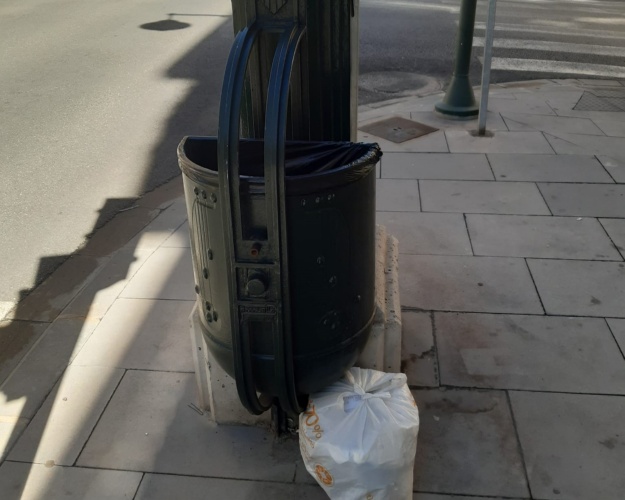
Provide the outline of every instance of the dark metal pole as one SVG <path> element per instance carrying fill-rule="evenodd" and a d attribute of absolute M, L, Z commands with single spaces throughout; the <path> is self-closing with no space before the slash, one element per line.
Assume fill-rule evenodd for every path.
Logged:
<path fill-rule="evenodd" d="M 475 19 L 477 0 L 462 0 L 456 47 L 456 55 L 454 71 L 452 78 L 444 99 L 435 105 L 435 109 L 442 114 L 459 117 L 472 117 L 478 114 L 478 108 L 469 79 L 469 74 Z"/>

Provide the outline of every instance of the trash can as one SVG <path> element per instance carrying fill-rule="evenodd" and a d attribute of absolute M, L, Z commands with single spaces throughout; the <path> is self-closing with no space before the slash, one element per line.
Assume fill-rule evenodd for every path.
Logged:
<path fill-rule="evenodd" d="M 302 411 L 306 403 L 304 395 L 318 390 L 339 378 L 355 362 L 368 337 L 375 311 L 374 288 L 375 256 L 375 166 L 381 155 L 378 145 L 343 142 L 286 141 L 290 101 L 290 77 L 299 44 L 306 28 L 297 22 L 290 20 L 280 23 L 255 23 L 238 33 L 228 60 L 222 93 L 218 137 L 185 137 L 177 150 L 182 173 L 188 214 L 198 306 L 204 338 L 213 356 L 227 373 L 235 378 L 240 401 L 253 414 L 263 413 L 275 400 L 286 413 L 293 416 Z M 278 39 L 268 84 L 264 139 L 241 139 L 241 105 L 248 60 L 258 38 L 267 31 Z"/>
<path fill-rule="evenodd" d="M 286 142 L 285 152 L 286 210 L 286 230 L 289 260 L 292 353 L 297 392 L 305 394 L 317 391 L 339 378 L 354 364 L 368 337 L 375 310 L 374 285 L 375 251 L 375 166 L 381 154 L 377 145 L 342 142 L 295 142 Z M 205 340 L 214 357 L 226 372 L 235 378 L 230 296 L 228 292 L 226 239 L 222 211 L 230 208 L 220 201 L 217 150 L 217 139 L 213 137 L 187 137 L 179 144 L 178 153 L 188 211 L 198 308 Z M 257 266 L 245 276 L 239 276 L 244 301 L 249 302 L 245 320 L 251 342 L 252 371 L 257 392 L 276 396 L 283 381 L 275 379 L 272 320 L 263 321 L 262 314 L 271 315 L 271 306 L 266 305 L 271 278 L 258 272 Z M 241 140 L 239 149 L 241 209 L 247 216 L 242 236 L 247 241 L 263 241 L 265 190 L 262 140 Z M 250 262 L 263 251 L 262 244 L 251 244 Z"/>

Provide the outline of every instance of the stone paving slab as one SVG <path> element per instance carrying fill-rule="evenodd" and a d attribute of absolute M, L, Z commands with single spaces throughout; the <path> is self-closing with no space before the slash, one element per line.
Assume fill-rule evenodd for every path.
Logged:
<path fill-rule="evenodd" d="M 155 209 L 141 207 L 135 206 L 119 213 L 111 220 L 91 236 L 84 246 L 78 253 L 82 255 L 101 256 L 106 256 L 119 249 L 151 222 L 158 217 L 161 212 Z"/>
<path fill-rule="evenodd" d="M 465 217 L 475 255 L 492 256 L 603 260 L 623 260 L 599 222 L 593 218 L 585 218 L 581 219 L 574 217 L 488 215 L 478 214 L 470 214 Z"/>
<path fill-rule="evenodd" d="M 12 462 L 5 462 L 0 467 L 0 488 L 3 500 L 29 500 L 54 499 L 81 500 L 85 499 L 102 500 L 132 500 L 138 488 L 142 478 L 142 474 L 134 472 L 53 466 Z"/>
<path fill-rule="evenodd" d="M 108 260 L 108 257 L 99 257 L 76 255 L 68 259 L 48 278 L 22 301 L 18 305 L 16 309 L 8 314 L 6 319 L 31 320 L 41 322 L 52 322 L 84 286 L 96 276 L 104 263 Z"/>
<path fill-rule="evenodd" d="M 608 317 L 625 317 L 625 263 L 564 260 L 542 260 L 528 259 L 528 264 L 547 314 L 579 316 Z"/>
<path fill-rule="evenodd" d="M 188 318 L 195 301 L 135 299 L 120 299 L 116 301 L 72 362 L 73 365 L 104 366 L 133 369 L 172 371 L 183 372 L 194 372 L 194 367 L 191 352 L 191 345 L 188 335 L 181 334 L 188 328 Z"/>
<path fill-rule="evenodd" d="M 0 415 L 27 418 L 32 418 L 51 391 L 72 359 L 89 337 L 100 321 L 94 318 L 69 318 L 65 319 L 57 318 L 47 329 L 41 338 L 12 374 L 0 388 Z"/>
<path fill-rule="evenodd" d="M 207 416 L 199 414 L 192 406 L 197 404 L 195 375 L 190 373 L 139 371 L 128 371 L 111 400 L 88 441 L 77 462 L 78 466 L 144 471 L 159 473 L 284 482 L 291 482 L 294 478 L 296 462 L 300 454 L 297 442 L 276 442 L 269 431 L 261 428 L 220 426 L 210 422 Z"/>
<path fill-rule="evenodd" d="M 421 123 L 440 129 L 450 129 L 477 130 L 478 125 L 477 118 L 469 119 L 460 119 L 456 120 L 443 116 L 432 110 L 428 111 L 414 111 L 410 113 L 410 118 L 415 121 Z M 487 130 L 496 130 L 509 131 L 499 112 L 487 111 Z"/>
<path fill-rule="evenodd" d="M 524 113 L 507 113 L 503 112 L 502 116 L 507 126 L 510 131 L 543 131 L 551 133 L 556 132 L 577 133 L 591 135 L 604 135 L 603 131 L 591 120 L 587 118 L 580 118 L 530 114 Z"/>
<path fill-rule="evenodd" d="M 550 155 L 489 154 L 488 159 L 498 181 L 561 182 L 614 183 L 613 179 L 594 156 L 584 155 Z"/>
<path fill-rule="evenodd" d="M 428 310 L 533 314 L 544 314 L 530 275 L 523 259 L 484 257 L 400 255 L 400 293 L 402 306 Z"/>
<path fill-rule="evenodd" d="M 490 496 L 521 497 L 529 496 L 521 457 L 505 392 L 497 391 L 439 390 L 438 389 L 412 391 L 420 411 L 420 427 L 415 464 L 414 487 L 415 491 L 438 493 Z"/>
<path fill-rule="evenodd" d="M 583 134 L 569 134 L 562 132 L 555 134 L 545 133 L 545 136 L 557 154 L 601 154 L 610 156 L 621 160 L 625 159 L 625 142 L 619 137 L 591 136 Z"/>
<path fill-rule="evenodd" d="M 538 185 L 553 215 L 588 217 L 625 217 L 625 185 L 580 184 L 546 183 Z"/>
<path fill-rule="evenodd" d="M 624 357 L 625 357 L 625 319 L 607 319 L 607 322 L 615 338 Z"/>
<path fill-rule="evenodd" d="M 474 496 L 458 495 L 433 494 L 429 493 L 413 493 L 413 500 L 478 500 L 488 498 L 495 498 L 493 497 L 484 497 L 482 496 L 478 497 Z"/>
<path fill-rule="evenodd" d="M 457 154 L 451 155 L 447 153 L 385 153 L 382 159 L 382 178 L 409 179 L 471 180 L 493 180 L 493 175 L 485 154 Z"/>
<path fill-rule="evenodd" d="M 419 186 L 418 181 L 414 180 L 378 179 L 376 182 L 376 209 L 379 211 L 405 211 L 420 212 L 420 203 Z"/>
<path fill-rule="evenodd" d="M 547 215 L 551 214 L 535 184 L 531 183 L 504 183 L 488 181 L 446 181 L 425 180 L 420 181 L 422 210 L 428 212 L 488 213 L 539 215 Z"/>
<path fill-rule="evenodd" d="M 488 107 L 490 111 L 501 113 L 528 113 L 540 115 L 556 115 L 553 110 L 545 101 L 545 99 L 535 98 L 531 98 L 531 94 L 512 93 L 516 99 L 507 99 L 500 96 L 489 98 Z"/>
<path fill-rule="evenodd" d="M 440 313 L 435 313 L 437 347 L 439 356 L 441 383 L 445 385 L 468 387 L 604 394 L 625 394 L 625 360 L 619 351 L 613 337 L 604 320 L 597 318 L 566 318 L 562 317 Z"/>
<path fill-rule="evenodd" d="M 597 155 L 597 158 L 615 181 L 615 182 L 620 183 L 625 183 L 625 159 L 616 159 L 606 155 Z"/>
<path fill-rule="evenodd" d="M 187 500 L 225 499 L 242 500 L 270 499 L 327 500 L 329 496 L 318 486 L 303 484 L 290 484 L 255 481 L 240 481 L 224 479 L 154 474 L 146 474 L 134 500 L 170 500 L 176 498 Z"/>
<path fill-rule="evenodd" d="M 43 323 L 31 321 L 8 321 L 0 321 L 0 384 L 2 384 L 11 374 L 15 369 L 23 358 L 35 344 L 49 326 L 49 323 Z"/>
<path fill-rule="evenodd" d="M 185 221 L 180 227 L 163 242 L 162 247 L 190 247 L 190 239 L 189 226 L 188 221 Z"/>
<path fill-rule="evenodd" d="M 125 248 L 142 249 L 155 249 L 162 245 L 187 219 L 187 212 L 184 198 L 179 198 L 173 202 L 170 206 L 125 244 Z"/>
<path fill-rule="evenodd" d="M 625 458 L 625 401 L 623 397 L 531 392 L 510 392 L 510 398 L 524 458 L 526 462 L 530 485 L 534 498 L 584 500 L 595 498 L 603 500 L 621 500 L 625 489 L 625 476 L 623 469 Z"/>
<path fill-rule="evenodd" d="M 0 463 L 5 459 L 14 444 L 28 425 L 30 420 L 26 418 L 8 417 L 0 415 Z"/>
<path fill-rule="evenodd" d="M 604 134 L 608 136 L 617 137 L 625 137 L 625 121 L 614 118 L 607 117 L 605 118 L 596 118 L 592 120 Z"/>
<path fill-rule="evenodd" d="M 386 212 L 376 212 L 376 223 L 386 226 L 388 232 L 398 239 L 400 253 L 413 254 L 460 255 L 472 255 L 471 245 L 463 216 L 461 214 L 443 213 Z"/>
<path fill-rule="evenodd" d="M 95 277 L 88 283 L 62 311 L 59 316 L 63 318 L 102 318 L 132 278 L 154 252 L 152 248 L 135 249 L 128 247 L 114 253 L 106 263 L 102 265 Z"/>
<path fill-rule="evenodd" d="M 406 374 L 409 386 L 435 387 L 439 385 L 437 354 L 433 336 L 431 315 L 427 313 L 418 313 L 405 310 L 402 314 L 402 352 L 401 371 Z"/>
<path fill-rule="evenodd" d="M 159 299 L 170 300 L 195 300 L 193 269 L 192 267 L 191 252 L 189 248 L 168 248 L 162 247 L 153 252 L 119 296 L 126 298 Z"/>
<path fill-rule="evenodd" d="M 438 131 L 401 143 L 396 143 L 384 139 L 374 135 L 358 131 L 357 138 L 358 142 L 373 143 L 378 143 L 383 152 L 435 152 L 442 153 L 449 152 L 444 131 Z M 383 118 L 390 118 L 388 115 Z"/>
<path fill-rule="evenodd" d="M 609 236 L 623 256 L 625 256 L 625 220 L 621 219 L 600 219 L 600 222 L 606 231 Z"/>
<path fill-rule="evenodd" d="M 449 146 L 450 153 L 512 153 L 535 154 L 550 154 L 554 152 L 550 144 L 541 132 L 515 132 L 497 131 L 491 136 L 478 137 L 467 131 L 453 130 L 448 130 L 444 132 Z"/>
<path fill-rule="evenodd" d="M 584 91 L 576 87 L 561 87 L 559 88 L 554 88 L 544 91 L 539 92 L 538 97 L 542 98 L 547 105 L 558 115 L 562 112 L 567 112 L 573 109 L 582 96 Z"/>
<path fill-rule="evenodd" d="M 595 87 L 620 87 L 619 81 L 615 80 L 588 79 L 577 79 L 583 85 Z"/>
<path fill-rule="evenodd" d="M 38 463 L 42 464 L 73 465 L 121 378 L 124 370 L 96 367 L 70 367 L 39 410 L 10 453 L 9 460 Z"/>

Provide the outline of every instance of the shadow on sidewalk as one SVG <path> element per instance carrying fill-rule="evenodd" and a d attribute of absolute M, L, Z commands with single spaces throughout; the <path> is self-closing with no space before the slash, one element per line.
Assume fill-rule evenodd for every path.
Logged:
<path fill-rule="evenodd" d="M 76 430 L 74 439 L 64 443 L 65 450 L 57 449 L 51 454 L 57 459 L 44 458 L 47 451 L 44 441 L 59 424 L 50 421 L 50 415 L 66 404 L 76 404 L 62 398 L 69 365 L 88 340 L 118 296 L 155 249 L 136 235 L 152 221 L 160 238 L 171 235 L 185 221 L 184 209 L 172 220 L 158 218 L 182 192 L 181 182 L 175 181 L 138 199 L 109 199 L 101 209 L 90 239 L 74 255 L 50 256 L 41 259 L 36 284 L 48 273 L 51 265 L 63 262 L 60 268 L 35 289 L 21 291 L 18 305 L 0 324 L 0 465 L 22 463 L 28 470 L 19 488 L 3 493 L 3 499 L 46 498 L 60 486 L 54 480 L 63 480 L 64 472 L 50 475 L 41 489 L 39 467 L 31 464 L 39 463 L 56 470 L 55 465 L 75 465 L 104 408 L 101 394 L 90 394 L 66 424 Z M 214 30 L 167 71 L 166 78 L 193 80 L 195 85 L 170 117 L 164 131 L 151 152 L 151 167 L 144 179 L 144 189 L 163 184 L 179 175 L 175 149 L 184 135 L 215 135 L 218 117 L 207 110 L 217 109 L 225 62 L 233 37 L 231 18 L 225 18 Z M 123 355 L 116 359 L 106 359 L 109 353 L 102 351 L 103 364 L 119 368 L 101 372 L 109 380 L 100 380 L 97 385 L 112 391 L 103 398 L 105 406 L 129 367 Z M 158 348 L 168 349 L 162 332 L 154 331 L 154 341 Z M 178 333 L 185 345 L 189 344 L 188 328 Z M 175 264 L 173 274 L 179 266 L 192 267 L 190 259 Z M 165 283 L 172 276 L 159 276 L 155 281 Z M 128 351 L 133 350 L 133 341 L 128 341 Z M 78 490 L 90 486 L 76 483 Z M 192 291 L 194 283 L 190 282 L 186 286 Z M 152 312 L 146 311 L 143 323 Z M 136 333 L 128 329 L 129 338 Z M 130 207 L 124 211 L 119 212 L 120 207 Z M 160 307 L 156 299 L 154 309 Z M 18 457 L 11 456 L 17 449 Z"/>

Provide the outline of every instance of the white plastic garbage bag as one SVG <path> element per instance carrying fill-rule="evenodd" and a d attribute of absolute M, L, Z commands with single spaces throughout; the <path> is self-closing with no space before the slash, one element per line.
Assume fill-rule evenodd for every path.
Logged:
<path fill-rule="evenodd" d="M 418 408 L 408 388 L 405 374 L 391 374 L 368 369 L 352 368 L 341 380 L 310 396 L 307 410 L 299 416 L 299 436 L 301 453 L 308 472 L 314 477 L 332 500 L 408 500 L 412 498 L 413 470 L 419 424 Z"/>

